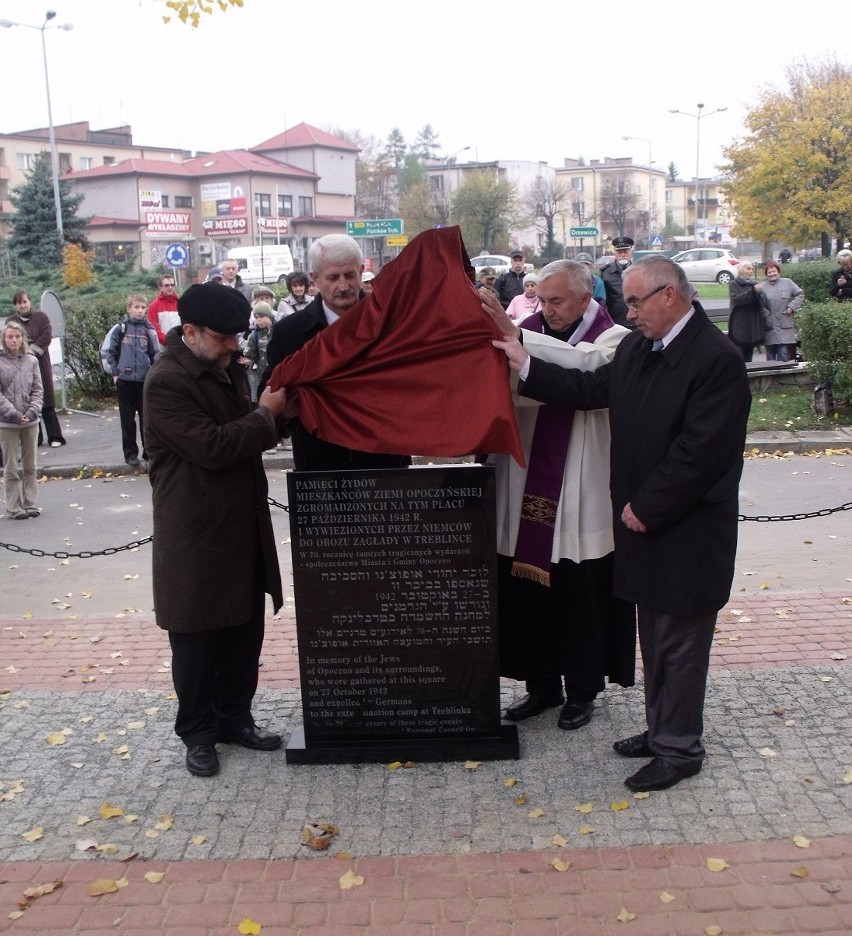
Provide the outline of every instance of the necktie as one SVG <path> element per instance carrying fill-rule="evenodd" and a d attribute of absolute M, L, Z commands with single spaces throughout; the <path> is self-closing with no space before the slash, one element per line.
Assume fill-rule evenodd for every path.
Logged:
<path fill-rule="evenodd" d="M 664 347 L 663 340 L 657 338 L 653 343 L 651 350 L 655 352 L 661 351 Z"/>

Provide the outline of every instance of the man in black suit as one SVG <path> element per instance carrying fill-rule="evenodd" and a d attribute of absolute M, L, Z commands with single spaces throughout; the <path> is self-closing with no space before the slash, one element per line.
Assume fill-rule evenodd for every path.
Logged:
<path fill-rule="evenodd" d="M 331 234 L 319 239 L 310 246 L 308 257 L 311 279 L 320 292 L 308 306 L 281 319 L 274 324 L 267 350 L 268 369 L 264 377 L 264 383 L 278 363 L 301 348 L 323 329 L 331 326 L 362 299 L 361 278 L 364 268 L 362 253 L 356 240 L 346 235 Z M 411 462 L 410 457 L 357 451 L 327 442 L 308 432 L 296 417 L 287 422 L 292 436 L 294 463 L 296 470 L 339 470 L 407 467 Z"/>
<path fill-rule="evenodd" d="M 508 340 L 498 342 L 521 379 L 519 393 L 551 404 L 591 410 L 609 406 L 611 433 L 611 488 L 615 542 L 614 594 L 638 605 L 638 624 L 644 671 L 647 731 L 614 743 L 614 749 L 623 756 L 653 758 L 624 782 L 634 791 L 662 790 L 700 772 L 705 754 L 702 743 L 704 695 L 717 612 L 728 599 L 734 571 L 738 517 L 738 483 L 741 474 L 750 396 L 744 363 L 736 347 L 708 320 L 700 305 L 691 301 L 692 289 L 681 268 L 664 257 L 646 257 L 630 267 L 623 277 L 625 304 L 636 331 L 621 342 L 612 362 L 590 373 L 531 358 L 496 311 L 485 307 Z"/>

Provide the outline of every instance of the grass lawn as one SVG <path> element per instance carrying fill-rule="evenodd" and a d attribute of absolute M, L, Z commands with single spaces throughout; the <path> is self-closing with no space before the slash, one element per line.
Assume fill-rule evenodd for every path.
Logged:
<path fill-rule="evenodd" d="M 812 394 L 811 388 L 791 387 L 778 387 L 753 395 L 751 410 L 748 425 L 749 432 L 762 431 L 830 430 L 840 426 L 852 426 L 852 408 L 835 401 L 835 413 L 831 416 L 817 417 L 811 408 Z"/>
<path fill-rule="evenodd" d="M 692 283 L 697 292 L 699 299 L 723 299 L 727 300 L 729 297 L 729 291 L 727 285 L 723 285 L 715 283 Z"/>

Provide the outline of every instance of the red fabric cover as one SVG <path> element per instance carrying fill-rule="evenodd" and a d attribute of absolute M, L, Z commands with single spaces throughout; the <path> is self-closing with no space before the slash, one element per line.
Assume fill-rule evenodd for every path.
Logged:
<path fill-rule="evenodd" d="M 515 419 L 504 353 L 490 346 L 492 339 L 501 337 L 496 327 L 483 311 L 458 227 L 421 232 L 373 281 L 373 292 L 275 368 L 268 386 L 297 393 L 300 421 L 308 430 L 333 443 L 365 452 L 435 456 L 459 456 L 482 452 L 505 452 L 525 464 Z"/>

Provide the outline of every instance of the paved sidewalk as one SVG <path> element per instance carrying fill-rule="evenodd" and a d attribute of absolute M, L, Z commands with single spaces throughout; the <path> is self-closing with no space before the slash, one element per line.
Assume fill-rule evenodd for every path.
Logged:
<path fill-rule="evenodd" d="M 847 591 L 811 592 L 770 591 L 738 596 L 720 614 L 708 693 L 705 771 L 673 789 L 636 799 L 622 783 L 637 764 L 615 756 L 610 744 L 643 723 L 642 688 L 606 690 L 589 727 L 564 733 L 555 726 L 556 710 L 520 725 L 521 760 L 467 765 L 462 761 L 389 770 L 387 765 L 287 766 L 283 752 L 268 754 L 220 745 L 222 772 L 213 779 L 192 778 L 183 768 L 183 749 L 172 730 L 174 708 L 167 639 L 149 614 L 127 608 L 122 617 L 80 613 L 86 604 L 78 600 L 64 617 L 24 617 L 5 593 L 0 606 L 0 933 L 92 936 L 105 931 L 131 936 L 221 936 L 238 933 L 241 920 L 256 921 L 265 936 L 457 936 L 503 936 L 755 934 L 852 934 L 852 583 Z M 287 734 L 302 723 L 294 616 L 269 618 L 256 709 L 259 722 Z M 45 470 L 74 475 L 81 469 L 121 470 L 119 421 L 72 415 L 65 419 L 68 446 L 43 452 Z M 339 828 L 326 853 L 301 845 L 303 827 L 320 822 Z M 795 440 L 798 445 L 849 448 L 852 435 L 832 432 L 826 440 Z M 90 897 L 89 888 L 98 878 L 120 883 L 115 892 Z M 25 889 L 62 881 L 52 893 L 25 899 Z M 503 682 L 503 705 L 522 694 L 520 685 Z M 286 467 L 286 452 L 265 457 L 275 468 Z M 107 575 L 94 566 L 80 587 Z M 757 440 L 787 452 L 786 440 Z M 123 814 L 103 818 L 105 803 Z"/>

